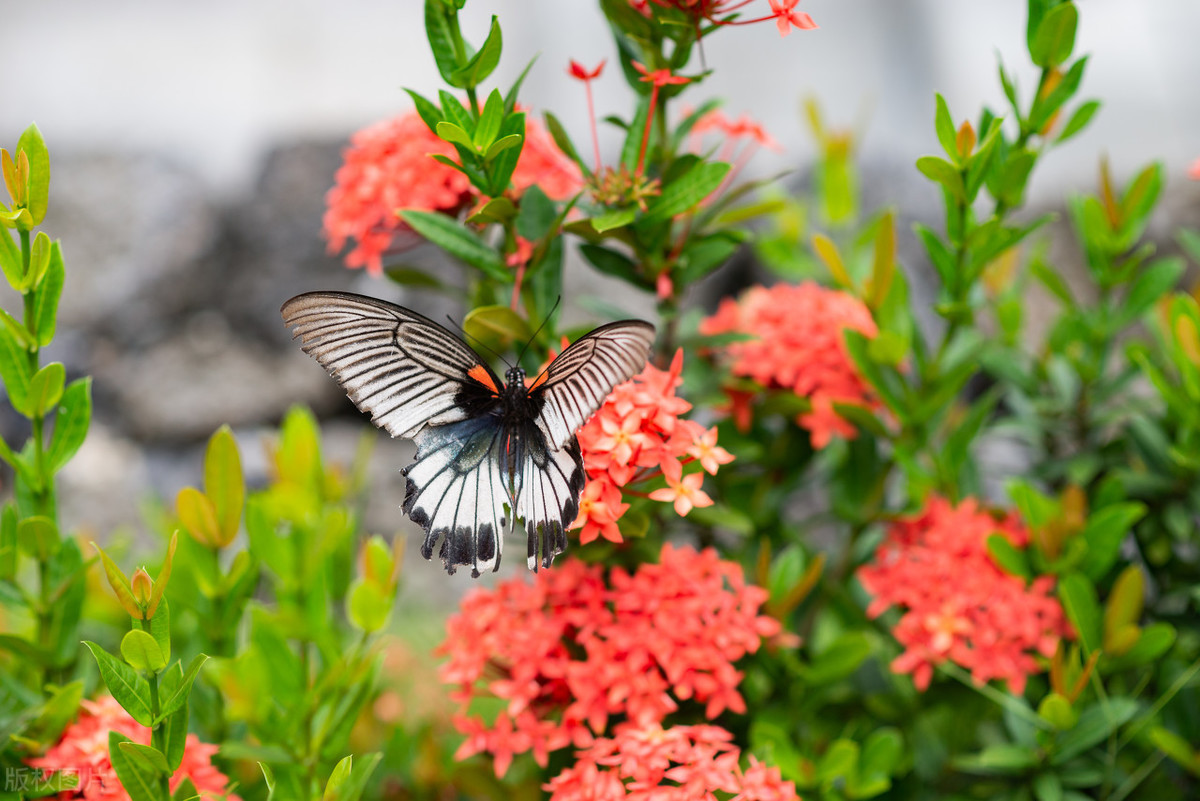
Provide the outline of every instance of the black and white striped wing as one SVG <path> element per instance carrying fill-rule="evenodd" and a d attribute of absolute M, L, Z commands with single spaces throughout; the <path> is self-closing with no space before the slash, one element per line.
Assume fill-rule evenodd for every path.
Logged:
<path fill-rule="evenodd" d="M 525 435 L 525 443 L 520 485 L 516 489 L 516 517 L 522 520 L 527 535 L 529 568 L 536 571 L 540 560 L 541 566 L 549 567 L 555 557 L 567 548 L 566 532 L 578 515 L 580 494 L 585 484 L 584 468 L 578 443 L 573 437 L 566 447 L 554 451 L 549 448 L 541 431 L 531 423 Z"/>
<path fill-rule="evenodd" d="M 478 404 L 464 403 L 464 396 L 479 402 L 496 393 L 501 383 L 474 351 L 448 330 L 415 312 L 381 300 L 341 292 L 312 292 L 293 297 L 280 309 L 287 326 L 292 327 L 304 351 L 314 357 L 338 381 L 358 408 L 371 415 L 373 422 L 394 436 L 413 437 L 424 428 L 464 420 L 478 412 Z"/>
<path fill-rule="evenodd" d="M 427 532 L 421 548 L 422 555 L 429 560 L 438 539 L 443 540 L 438 554 L 449 573 L 454 573 L 457 565 L 470 566 L 473 576 L 478 577 L 481 571 L 498 568 L 506 525 L 505 504 L 511 505 L 509 492 L 504 479 L 504 428 L 499 418 L 491 415 L 484 416 L 445 425 L 424 427 L 414 438 L 418 448 L 415 461 L 401 472 L 406 478 L 406 495 L 402 509 Z"/>
<path fill-rule="evenodd" d="M 608 324 L 594 330 L 573 343 L 554 360 L 530 387 L 530 396 L 544 400 L 536 422 L 553 451 L 561 449 L 574 437 L 576 432 L 600 407 L 615 386 L 631 378 L 643 369 L 655 338 L 655 327 L 643 321 L 628 320 Z"/>

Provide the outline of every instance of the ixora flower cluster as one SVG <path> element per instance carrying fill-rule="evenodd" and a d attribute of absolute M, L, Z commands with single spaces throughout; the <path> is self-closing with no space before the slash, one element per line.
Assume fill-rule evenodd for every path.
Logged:
<path fill-rule="evenodd" d="M 66 728 L 59 742 L 42 756 L 28 761 L 29 766 L 52 772 L 61 771 L 78 777 L 77 787 L 58 793 L 60 801 L 83 798 L 92 801 L 130 801 L 130 797 L 118 780 L 109 754 L 109 732 L 115 731 L 142 745 L 150 745 L 150 729 L 139 724 L 110 696 L 104 696 L 94 701 L 82 701 L 83 709 L 77 720 Z M 195 734 L 188 734 L 180 767 L 173 776 L 170 786 L 172 794 L 187 778 L 201 795 L 223 797 L 231 801 L 240 801 L 237 795 L 227 795 L 229 779 L 212 764 L 212 758 L 219 746 L 201 743 Z"/>
<path fill-rule="evenodd" d="M 421 241 L 396 214 L 400 208 L 436 211 L 454 215 L 478 199 L 466 175 L 432 158 L 436 155 L 458 159 L 452 145 L 434 135 L 415 111 L 409 111 L 395 118 L 378 122 L 354 134 L 332 187 L 327 194 L 323 225 L 330 252 L 339 252 L 351 238 L 357 243 L 345 258 L 347 267 L 365 267 L 374 275 L 382 272 L 384 255 L 390 248 L 411 246 Z M 571 197 L 582 187 L 582 177 L 577 166 L 561 152 L 539 122 L 528 117 L 523 148 L 511 181 L 517 193 L 535 184 L 550 197 L 559 201 Z"/>
<path fill-rule="evenodd" d="M 679 349 L 665 372 L 650 364 L 636 377 L 614 388 L 599 411 L 577 432 L 588 480 L 581 496 L 580 511 L 574 525 L 581 528 L 580 541 L 585 544 L 601 537 L 614 543 L 623 541 L 617 522 L 630 506 L 622 501 L 622 488 L 663 476 L 668 486 L 649 492 L 649 499 L 672 502 L 677 513 L 684 517 L 694 508 L 713 504 L 701 487 L 704 473 L 715 474 L 720 466 L 733 460 L 733 456 L 717 445 L 717 430 L 680 417 L 693 406 L 675 394 L 680 385 L 683 353 Z M 697 461 L 703 470 L 684 474 L 684 465 Z"/>
<path fill-rule="evenodd" d="M 622 797 L 625 791 L 645 790 L 649 781 L 701 782 L 710 791 L 763 786 L 763 769 L 752 766 L 743 774 L 734 768 L 739 756 L 726 734 L 713 726 L 660 728 L 666 716 L 679 710 L 682 702 L 696 702 L 710 721 L 726 710 L 744 714 L 746 706 L 738 688 L 742 675 L 733 664 L 781 629 L 778 620 L 758 614 L 767 592 L 746 583 L 740 565 L 720 559 L 713 549 L 698 551 L 664 545 L 658 564 L 643 564 L 632 573 L 570 559 L 528 582 L 518 579 L 470 593 L 447 625 L 447 639 L 440 649 L 449 658 L 441 670 L 442 680 L 457 687 L 453 697 L 463 706 L 454 723 L 467 737 L 457 755 L 492 754 L 497 776 L 505 774 L 514 755 L 529 752 L 545 767 L 550 752 L 575 745 L 579 763 L 549 786 L 560 799 L 579 797 L 585 775 L 604 774 L 604 782 L 593 788 L 601 797 Z M 473 700 L 484 697 L 500 698 L 506 704 L 491 725 L 467 712 Z M 603 738 L 613 718 L 618 719 L 610 739 Z M 795 796 L 778 787 L 781 799 Z"/>
<path fill-rule="evenodd" d="M 873 338 L 879 331 L 866 305 L 852 295 L 808 282 L 797 285 L 777 284 L 771 287 L 754 287 L 743 293 L 739 299 L 725 298 L 715 314 L 703 320 L 699 331 L 706 335 L 729 333 L 750 335 L 753 339 L 729 343 L 720 349 L 733 375 L 751 379 L 765 388 L 789 390 L 811 402 L 811 410 L 798 416 L 797 423 L 810 432 L 813 448 L 824 448 L 835 435 L 853 439 L 857 430 L 834 411 L 834 402 L 867 405 L 874 403 L 869 388 L 858 373 L 843 341 L 842 330 L 851 329 Z M 737 390 L 729 390 L 735 418 L 740 428 L 749 427 L 751 394 Z"/>
<path fill-rule="evenodd" d="M 858 579 L 874 598 L 867 611 L 874 618 L 893 606 L 905 610 L 892 634 L 907 650 L 891 663 L 897 673 L 912 673 L 917 688 L 927 689 L 935 666 L 948 660 L 970 670 L 973 678 L 981 684 L 993 679 L 1005 679 L 1011 692 L 1020 696 L 1030 675 L 1042 670 L 1034 655 L 1053 656 L 1060 639 L 1073 636 L 1060 603 L 1053 595 L 1054 579 L 1050 576 L 1036 577 L 1028 586 L 1022 578 L 1002 572 L 987 552 L 987 538 L 997 533 L 1019 548 L 1029 544 L 1029 531 L 1012 515 L 998 520 L 970 498 L 955 506 L 943 498 L 932 497 L 919 515 L 894 522 L 873 563 L 858 570 Z"/>

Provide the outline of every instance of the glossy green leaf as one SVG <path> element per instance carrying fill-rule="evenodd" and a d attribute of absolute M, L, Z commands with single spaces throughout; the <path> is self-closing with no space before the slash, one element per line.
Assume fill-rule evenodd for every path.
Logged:
<path fill-rule="evenodd" d="M 120 743 L 121 750 L 134 762 L 140 762 L 143 769 L 159 774 L 169 774 L 170 770 L 166 758 L 163 753 L 152 747 L 131 742 Z"/>
<path fill-rule="evenodd" d="M 643 218 L 647 221 L 658 221 L 674 217 L 684 213 L 705 199 L 720 186 L 732 166 L 721 161 L 699 164 L 679 178 L 664 186 L 660 195 L 649 204 Z"/>
<path fill-rule="evenodd" d="M 812 658 L 804 676 L 807 682 L 814 687 L 835 682 L 847 677 L 854 673 L 871 654 L 873 646 L 863 632 L 851 631 L 841 635 L 827 648 Z"/>
<path fill-rule="evenodd" d="M 375 583 L 357 579 L 351 586 L 347 595 L 346 610 L 349 621 L 358 629 L 365 632 L 376 632 L 385 625 L 391 613 L 394 597 L 385 595 L 383 589 Z"/>
<path fill-rule="evenodd" d="M 35 226 L 41 224 L 45 216 L 48 204 L 48 196 L 50 177 L 50 165 L 48 151 L 41 133 L 36 124 L 30 124 L 18 139 L 17 152 L 23 151 L 28 159 L 29 169 L 28 195 L 26 205 L 31 217 L 31 224 Z"/>
<path fill-rule="evenodd" d="M 34 294 L 33 311 L 33 322 L 38 344 L 43 347 L 48 346 L 53 339 L 56 327 L 57 312 L 65 278 L 65 269 L 60 246 L 57 240 L 51 246 L 49 263 L 45 273 Z"/>
<path fill-rule="evenodd" d="M 528 240 L 536 242 L 553 233 L 554 225 L 559 215 L 555 204 L 537 185 L 529 187 L 522 195 L 519 204 L 519 210 L 515 223 L 518 234 Z"/>
<path fill-rule="evenodd" d="M 498 136 L 504 117 L 504 101 L 499 91 L 495 88 L 488 96 L 471 140 L 471 146 L 477 151 L 487 153 Z"/>
<path fill-rule="evenodd" d="M 1075 110 L 1059 135 L 1057 141 L 1061 144 L 1084 130 L 1101 106 L 1099 101 L 1092 100 L 1082 104 Z"/>
<path fill-rule="evenodd" d="M 59 530 L 53 520 L 46 516 L 34 515 L 20 520 L 16 529 L 17 542 L 23 552 L 41 562 L 46 562 L 58 549 L 60 542 Z"/>
<path fill-rule="evenodd" d="M 462 261 L 482 271 L 490 277 L 504 283 L 511 282 L 512 277 L 500 256 L 474 234 L 452 218 L 440 213 L 409 209 L 400 212 L 401 218 L 420 235 Z"/>
<path fill-rule="evenodd" d="M 436 125 L 444 119 L 443 114 L 436 104 L 413 90 L 405 89 L 405 90 L 413 101 L 416 110 L 431 132 L 436 132 Z"/>
<path fill-rule="evenodd" d="M 453 123 L 443 121 L 436 124 L 436 133 L 438 137 L 445 141 L 455 144 L 459 144 L 473 151 L 474 147 L 471 136 L 461 127 Z"/>
<path fill-rule="evenodd" d="M 54 420 L 54 429 L 46 455 L 48 470 L 52 473 L 56 472 L 68 463 L 85 440 L 90 424 L 92 408 L 91 397 L 91 377 L 85 377 L 72 382 L 63 392 Z"/>
<path fill-rule="evenodd" d="M 559 150 L 572 159 L 586 174 L 590 174 L 590 170 L 579 155 L 565 128 L 557 117 L 549 112 L 545 112 L 544 117 L 547 129 Z"/>
<path fill-rule="evenodd" d="M 204 463 L 204 480 L 205 494 L 212 501 L 218 529 L 222 536 L 222 541 L 227 543 L 235 537 L 240 528 L 245 496 L 245 487 L 240 456 L 235 438 L 227 425 L 222 425 L 211 437 L 206 448 Z"/>
<path fill-rule="evenodd" d="M 176 712 L 186 704 L 191 691 L 192 685 L 201 668 L 209 657 L 204 654 L 198 654 L 190 663 L 179 686 L 169 696 L 164 692 L 165 697 L 162 703 L 160 714 L 155 720 L 155 725 Z"/>
<path fill-rule="evenodd" d="M 65 380 L 65 368 L 62 363 L 54 362 L 44 366 L 33 375 L 30 380 L 28 394 L 28 408 L 32 417 L 45 417 L 59 402 L 63 396 Z"/>
<path fill-rule="evenodd" d="M 1095 588 L 1091 581 L 1081 573 L 1073 572 L 1062 577 L 1059 582 L 1058 594 L 1066 613 L 1086 651 L 1090 653 L 1100 648 L 1102 640 L 1102 619 Z"/>
<path fill-rule="evenodd" d="M 946 101 L 940 93 L 935 93 L 936 104 L 935 119 L 935 128 L 938 139 L 945 153 L 952 161 L 957 162 L 959 157 L 957 145 L 957 132 Z"/>
<path fill-rule="evenodd" d="M 520 146 L 523 141 L 523 136 L 516 134 L 510 134 L 495 140 L 489 147 L 484 154 L 484 159 L 489 162 L 494 160 L 501 154 L 513 148 Z"/>
<path fill-rule="evenodd" d="M 961 174 L 951 163 L 939 158 L 931 156 L 926 156 L 918 159 L 916 163 L 917 169 L 928 178 L 940 184 L 950 193 L 952 197 L 961 202 L 965 200 L 965 189 Z"/>
<path fill-rule="evenodd" d="M 28 417 L 32 416 L 29 403 L 30 380 L 32 376 L 28 352 L 7 325 L 0 325 L 0 376 L 10 403 L 15 410 Z"/>
<path fill-rule="evenodd" d="M 1160 259 L 1142 268 L 1130 287 L 1127 297 L 1120 307 L 1114 325 L 1123 327 L 1135 320 L 1152 307 L 1154 303 L 1176 286 L 1182 277 L 1185 269 L 1185 263 L 1181 258 L 1173 258 Z"/>
<path fill-rule="evenodd" d="M 133 629 L 125 634 L 121 643 L 121 654 L 127 664 L 140 672 L 156 673 L 165 667 L 166 660 L 155 638 L 147 632 L 140 629 Z"/>
<path fill-rule="evenodd" d="M 505 197 L 498 197 L 490 200 L 485 204 L 473 215 L 469 218 L 469 222 L 476 223 L 502 223 L 513 218 L 517 213 L 517 209 L 511 200 Z M 430 276 L 428 280 L 437 281 Z M 413 270 L 409 272 L 417 272 Z"/>
<path fill-rule="evenodd" d="M 153 722 L 150 687 L 147 681 L 136 673 L 130 666 L 115 658 L 96 643 L 85 640 L 84 644 L 89 649 L 96 660 L 102 678 L 110 693 L 135 720 L 143 725 L 150 726 Z"/>
<path fill-rule="evenodd" d="M 18 320 L 5 310 L 0 308 L 0 325 L 7 329 L 7 333 L 19 344 L 20 348 L 28 352 L 34 350 L 38 345 L 37 339 L 29 331 L 22 322 Z"/>
<path fill-rule="evenodd" d="M 382 758 L 382 754 L 372 753 L 360 757 L 356 766 L 352 756 L 345 757 L 337 764 L 329 779 L 324 792 L 322 801 L 357 801 L 361 797 L 367 782 Z"/>
<path fill-rule="evenodd" d="M 986 542 L 988 552 L 994 562 L 1006 573 L 1028 580 L 1031 575 L 1031 570 L 1024 550 L 1016 548 L 1007 537 L 1001 534 L 990 534 Z"/>
<path fill-rule="evenodd" d="M 1052 8 L 1043 18 L 1030 45 L 1030 55 L 1035 65 L 1045 69 L 1059 66 L 1069 58 L 1074 47 L 1078 18 L 1078 13 L 1073 3 L 1065 2 Z"/>
<path fill-rule="evenodd" d="M 453 73 L 448 83 L 459 88 L 472 89 L 478 86 L 492 74 L 499 62 L 502 50 L 502 36 L 497 17 L 493 15 L 488 35 L 480 49 L 460 68 Z"/>
<path fill-rule="evenodd" d="M 115 731 L 110 731 L 108 739 L 110 761 L 121 785 L 133 801 L 163 801 L 159 794 L 160 774 L 143 760 L 133 756 L 122 747 L 135 744 L 129 738 Z"/>
<path fill-rule="evenodd" d="M 499 351 L 515 343 L 526 343 L 531 337 L 531 331 L 527 322 L 519 315 L 507 306 L 492 305 L 475 308 L 467 314 L 463 321 L 463 329 L 470 336 L 486 343 L 491 347 Z"/>
<path fill-rule="evenodd" d="M 591 219 L 591 225 L 599 234 L 607 231 L 627 225 L 633 222 L 637 214 L 636 207 L 631 206 L 624 208 L 611 210 Z"/>
<path fill-rule="evenodd" d="M 454 73 L 461 67 L 455 52 L 455 36 L 461 37 L 461 30 L 456 13 L 442 0 L 425 0 L 425 16 L 426 37 L 429 44 L 439 72 L 444 81 L 453 86 L 459 86 L 454 80 Z"/>
<path fill-rule="evenodd" d="M 53 243 L 45 232 L 38 232 L 33 241 L 30 250 L 29 270 L 23 283 L 22 291 L 28 291 L 37 287 L 45 276 L 50 264 Z"/>
<path fill-rule="evenodd" d="M 1035 749 L 1012 744 L 1003 743 L 990 746 L 977 753 L 964 755 L 954 758 L 951 763 L 956 769 L 966 772 L 987 775 L 1014 775 L 1022 773 L 1038 764 L 1040 757 Z"/>
<path fill-rule="evenodd" d="M 186 704 L 163 721 L 163 732 L 164 752 L 169 772 L 173 773 L 179 768 L 185 751 L 188 732 L 189 714 L 189 706 Z"/>
<path fill-rule="evenodd" d="M 24 265 L 20 248 L 6 229 L 0 228 L 0 266 L 9 284 L 15 290 L 19 292 L 24 280 Z"/>
<path fill-rule="evenodd" d="M 1130 533 L 1132 528 L 1146 513 L 1146 507 L 1137 501 L 1108 505 L 1090 515 L 1081 536 L 1087 544 L 1087 550 L 1079 567 L 1085 576 L 1094 581 L 1101 579 L 1115 563 L 1119 555 L 1121 544 Z"/>
<path fill-rule="evenodd" d="M 638 267 L 633 261 L 623 254 L 605 247 L 586 243 L 580 246 L 580 253 L 600 272 L 620 278 L 636 286 L 645 284 L 645 279 L 640 275 Z"/>
<path fill-rule="evenodd" d="M 1072 729 L 1061 733 L 1057 739 L 1057 748 L 1051 757 L 1051 764 L 1061 765 L 1071 760 L 1107 739 L 1121 726 L 1133 718 L 1139 708 L 1135 699 L 1117 696 L 1095 701 L 1081 712 L 1079 722 Z"/>

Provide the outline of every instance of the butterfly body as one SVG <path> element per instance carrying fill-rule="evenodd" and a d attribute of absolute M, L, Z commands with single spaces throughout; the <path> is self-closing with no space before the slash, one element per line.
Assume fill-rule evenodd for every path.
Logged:
<path fill-rule="evenodd" d="M 566 547 L 566 530 L 577 515 L 585 476 L 575 431 L 597 410 L 614 386 L 641 371 L 653 342 L 654 327 L 641 321 L 621 321 L 593 330 L 564 351 L 528 387 L 521 367 L 510 368 L 503 382 L 469 346 L 443 327 L 413 311 L 379 300 L 346 293 L 314 292 L 291 298 L 280 311 L 306 351 L 315 357 L 341 384 L 353 402 L 391 435 L 412 438 L 417 446 L 416 460 L 402 471 L 407 481 L 403 511 L 426 531 L 421 553 L 429 560 L 439 539 L 439 556 L 451 574 L 458 565 L 469 566 L 473 575 L 498 566 L 505 531 L 520 520 L 527 532 L 529 567 L 546 566 Z"/>

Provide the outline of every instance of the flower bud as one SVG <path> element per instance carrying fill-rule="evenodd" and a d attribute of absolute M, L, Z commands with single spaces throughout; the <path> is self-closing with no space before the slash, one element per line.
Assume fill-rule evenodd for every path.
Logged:
<path fill-rule="evenodd" d="M 131 579 L 130 585 L 133 596 L 138 605 L 144 609 L 150 603 L 152 596 L 154 583 L 144 567 L 138 569 L 133 575 Z"/>

